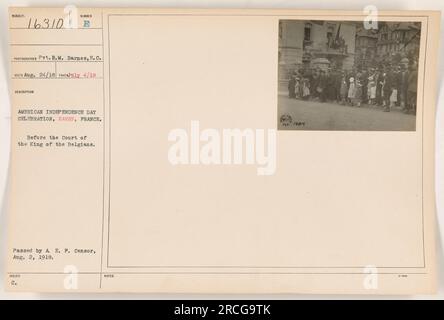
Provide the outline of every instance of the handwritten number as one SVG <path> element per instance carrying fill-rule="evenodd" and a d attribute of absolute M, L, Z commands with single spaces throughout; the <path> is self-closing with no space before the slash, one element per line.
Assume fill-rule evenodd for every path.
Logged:
<path fill-rule="evenodd" d="M 28 22 L 28 24 L 27 28 L 30 29 L 61 29 L 63 26 L 63 18 L 55 19 L 44 18 L 41 22 L 39 19 L 35 18 L 36 19 L 30 18 Z"/>

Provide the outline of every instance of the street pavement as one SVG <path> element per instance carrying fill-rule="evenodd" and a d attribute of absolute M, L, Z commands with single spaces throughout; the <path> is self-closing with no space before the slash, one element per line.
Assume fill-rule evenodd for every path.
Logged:
<path fill-rule="evenodd" d="M 327 102 L 323 103 L 318 101 L 307 101 L 295 99 L 289 99 L 288 96 L 279 95 L 278 100 L 278 128 L 281 130 L 348 130 L 371 131 L 415 131 L 416 115 L 405 114 L 398 109 L 391 110 L 391 112 L 383 112 L 382 107 L 370 106 L 353 107 Z"/>

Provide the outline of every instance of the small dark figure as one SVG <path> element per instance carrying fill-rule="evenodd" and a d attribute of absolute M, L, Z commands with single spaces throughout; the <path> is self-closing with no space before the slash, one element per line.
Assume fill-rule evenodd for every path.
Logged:
<path fill-rule="evenodd" d="M 296 86 L 296 80 L 294 76 L 291 76 L 288 83 L 289 98 L 294 99 L 296 96 L 295 90 Z"/>

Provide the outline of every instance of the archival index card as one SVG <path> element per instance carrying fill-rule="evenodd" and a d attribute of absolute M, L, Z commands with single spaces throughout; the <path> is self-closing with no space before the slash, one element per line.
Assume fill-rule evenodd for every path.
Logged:
<path fill-rule="evenodd" d="M 326 293 L 397 294 L 434 293 L 436 286 L 434 229 L 434 122 L 439 13 L 427 11 L 401 11 L 379 12 L 371 22 L 363 12 L 341 11 L 81 8 L 22 8 L 9 10 L 12 119 L 12 141 L 6 286 L 10 291 L 257 293 Z"/>

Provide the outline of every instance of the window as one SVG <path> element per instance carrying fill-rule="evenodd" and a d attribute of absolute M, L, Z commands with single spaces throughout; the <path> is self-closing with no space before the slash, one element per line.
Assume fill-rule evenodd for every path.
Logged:
<path fill-rule="evenodd" d="M 305 25 L 304 32 L 304 41 L 311 41 L 311 31 L 312 25 L 310 23 L 306 23 Z"/>
<path fill-rule="evenodd" d="M 333 37 L 333 26 L 329 26 L 327 30 L 327 38 L 329 42 L 330 42 Z"/>

